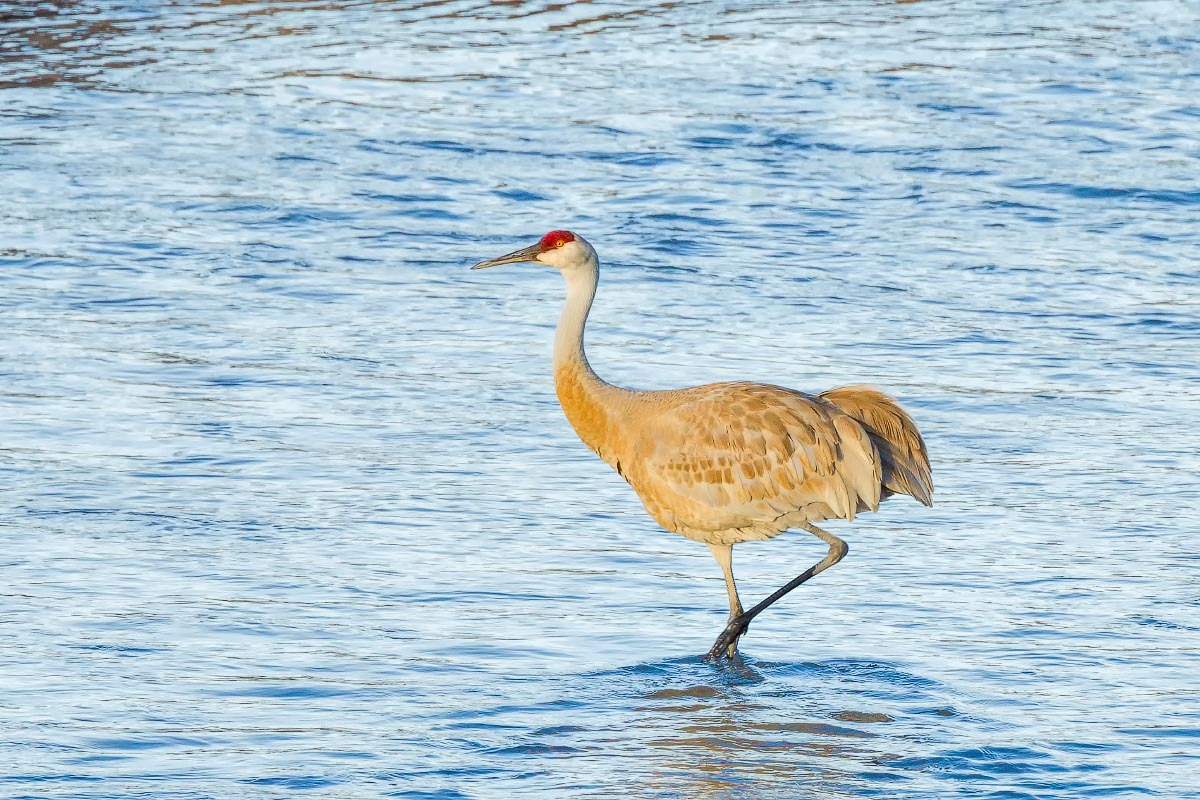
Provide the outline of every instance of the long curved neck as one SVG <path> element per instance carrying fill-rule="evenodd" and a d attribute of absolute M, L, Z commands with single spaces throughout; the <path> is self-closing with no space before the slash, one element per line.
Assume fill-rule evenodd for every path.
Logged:
<path fill-rule="evenodd" d="M 584 329 L 598 284 L 598 266 L 594 264 L 564 272 L 567 287 L 566 298 L 556 332 L 553 360 L 556 390 L 563 411 L 582 441 L 605 461 L 615 463 L 617 444 L 613 436 L 621 430 L 619 424 L 623 391 L 601 380 L 590 367 L 584 349 Z"/>
<path fill-rule="evenodd" d="M 566 298 L 556 332 L 553 360 L 555 372 L 574 363 L 595 378 L 584 352 L 584 333 L 586 321 L 595 296 L 598 283 L 598 267 L 593 264 L 588 267 L 579 268 L 564 273 L 566 284 Z"/>

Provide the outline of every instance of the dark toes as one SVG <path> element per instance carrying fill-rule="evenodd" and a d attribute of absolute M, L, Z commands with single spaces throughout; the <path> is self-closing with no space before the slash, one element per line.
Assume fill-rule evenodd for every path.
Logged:
<path fill-rule="evenodd" d="M 706 657 L 706 661 L 716 662 L 729 657 L 728 648 L 746 631 L 747 623 L 742 623 L 740 619 L 732 620 L 718 637 Z"/>

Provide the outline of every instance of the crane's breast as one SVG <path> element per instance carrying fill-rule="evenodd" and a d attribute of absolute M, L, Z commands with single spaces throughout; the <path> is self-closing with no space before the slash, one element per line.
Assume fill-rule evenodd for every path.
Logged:
<path fill-rule="evenodd" d="M 605 461 L 624 474 L 618 460 L 627 448 L 622 446 L 628 437 L 627 424 L 623 414 L 625 392 L 600 381 L 585 363 L 570 362 L 556 370 L 555 377 L 556 394 L 565 415 L 581 441 Z"/>

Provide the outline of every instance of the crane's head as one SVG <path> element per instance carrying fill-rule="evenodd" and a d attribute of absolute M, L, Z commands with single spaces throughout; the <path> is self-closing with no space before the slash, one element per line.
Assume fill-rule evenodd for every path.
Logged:
<path fill-rule="evenodd" d="M 563 272 L 585 267 L 594 267 L 598 264 L 596 253 L 589 243 L 581 237 L 569 231 L 555 230 L 544 235 L 538 243 L 497 258 L 484 261 L 474 265 L 471 269 L 481 269 L 515 262 L 535 262 L 551 266 Z"/>

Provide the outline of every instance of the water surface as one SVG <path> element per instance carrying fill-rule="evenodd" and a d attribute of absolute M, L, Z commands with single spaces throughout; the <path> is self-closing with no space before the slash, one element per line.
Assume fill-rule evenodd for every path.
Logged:
<path fill-rule="evenodd" d="M 467 2 L 54 2 L 11 4 L 0 13 L 0 530 L 1 795 L 19 798 L 513 797 L 964 798 L 1200 797 L 1200 558 L 1197 553 L 1200 308 L 1200 41 L 1192 2 Z M 740 377 L 812 390 L 869 381 L 899 396 L 924 429 L 934 463 L 935 507 L 899 499 L 837 531 L 852 555 L 754 622 L 740 667 L 715 668 L 700 661 L 726 614 L 721 574 L 705 548 L 656 528 L 627 486 L 581 446 L 558 410 L 549 373 L 550 342 L 562 291 L 558 275 L 524 264 L 472 274 L 466 268 L 563 226 L 589 237 L 605 262 L 589 340 L 592 363 L 610 381 L 652 389 Z M 761 597 L 821 557 L 823 546 L 799 531 L 735 553 L 744 598 Z"/>

